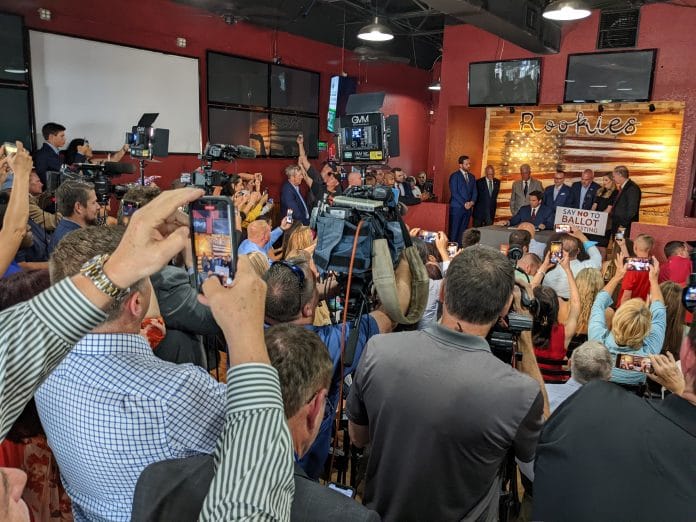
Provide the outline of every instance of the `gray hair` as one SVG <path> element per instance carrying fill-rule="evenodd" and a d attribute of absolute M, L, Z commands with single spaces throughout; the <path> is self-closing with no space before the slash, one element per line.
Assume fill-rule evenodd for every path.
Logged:
<path fill-rule="evenodd" d="M 571 375 L 578 383 L 583 384 L 593 380 L 602 380 L 606 381 L 610 380 L 613 363 L 612 357 L 605 345 L 598 341 L 587 341 L 574 350 L 571 357 Z"/>
<path fill-rule="evenodd" d="M 300 172 L 300 168 L 296 165 L 290 164 L 292 165 L 288 165 L 285 169 L 285 173 L 288 178 Z"/>

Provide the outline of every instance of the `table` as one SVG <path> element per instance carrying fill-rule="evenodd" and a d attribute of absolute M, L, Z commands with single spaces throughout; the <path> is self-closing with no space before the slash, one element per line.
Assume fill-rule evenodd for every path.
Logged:
<path fill-rule="evenodd" d="M 509 236 L 511 232 L 517 229 L 516 227 L 509 227 L 495 225 L 477 228 L 481 233 L 481 238 L 480 243 L 494 248 L 499 249 L 500 244 L 508 244 Z M 540 230 L 536 232 L 534 239 L 538 242 L 547 243 L 554 231 L 550 230 Z"/>

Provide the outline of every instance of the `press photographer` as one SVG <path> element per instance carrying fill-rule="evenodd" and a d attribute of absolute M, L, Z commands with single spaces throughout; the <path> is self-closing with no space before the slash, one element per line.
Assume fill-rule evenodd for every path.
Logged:
<path fill-rule="evenodd" d="M 513 300 L 514 268 L 507 258 L 489 247 L 474 246 L 464 250 L 452 260 L 443 283 L 443 314 L 441 322 L 424 330 L 375 337 L 369 341 L 357 370 L 348 400 L 349 429 L 353 443 L 358 446 L 372 445 L 367 470 L 364 503 L 381 514 L 384 520 L 495 520 L 498 512 L 500 485 L 499 471 L 511 446 L 520 460 L 528 462 L 533 459 L 545 407 L 543 387 L 527 331 L 520 335 L 519 342 L 522 358 L 518 371 L 492 354 L 485 337 L 501 315 L 505 315 Z"/>

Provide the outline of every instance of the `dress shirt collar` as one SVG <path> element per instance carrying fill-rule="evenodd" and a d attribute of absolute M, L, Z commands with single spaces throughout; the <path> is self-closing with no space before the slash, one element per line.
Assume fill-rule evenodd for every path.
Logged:
<path fill-rule="evenodd" d="M 55 154 L 59 155 L 60 152 L 59 149 L 50 143 L 49 142 L 45 142 L 45 144 L 49 146 L 55 153 Z"/>
<path fill-rule="evenodd" d="M 571 376 L 568 380 L 564 385 L 569 389 L 571 389 L 571 388 L 575 391 L 581 388 L 583 385 L 577 381 Z"/>
<path fill-rule="evenodd" d="M 478 350 L 490 352 L 490 348 L 485 338 L 456 331 L 445 327 L 438 323 L 431 323 L 424 331 L 431 336 L 444 343 L 458 348 Z"/>
<path fill-rule="evenodd" d="M 300 190 L 299 186 L 292 184 L 293 187 L 297 193 L 305 211 L 305 218 L 309 217 L 309 212 L 306 204 Z"/>
<path fill-rule="evenodd" d="M 150 346 L 145 338 L 138 334 L 112 333 L 91 333 L 80 339 L 71 352 L 88 355 L 125 354 L 154 355 Z"/>

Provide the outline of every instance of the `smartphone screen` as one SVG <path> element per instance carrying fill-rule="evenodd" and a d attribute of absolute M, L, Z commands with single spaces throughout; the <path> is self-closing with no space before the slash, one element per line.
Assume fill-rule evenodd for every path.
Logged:
<path fill-rule="evenodd" d="M 627 258 L 625 262 L 627 272 L 628 271 L 649 271 L 650 267 L 652 263 L 651 259 L 647 258 L 635 257 Z"/>
<path fill-rule="evenodd" d="M 646 373 L 652 373 L 652 364 L 650 359 L 646 356 L 627 354 L 617 354 L 616 367 L 625 370 Z"/>
<path fill-rule="evenodd" d="M 419 234 L 422 240 L 428 243 L 434 243 L 437 238 L 437 232 L 434 232 L 422 230 Z"/>
<path fill-rule="evenodd" d="M 199 291 L 202 284 L 208 277 L 217 276 L 223 285 L 227 287 L 232 283 L 236 268 L 236 237 L 234 231 L 234 207 L 232 202 L 228 197 L 214 196 L 207 196 L 189 204 L 190 228 L 195 266 L 196 282 Z"/>
<path fill-rule="evenodd" d="M 328 482 L 328 488 L 333 490 L 343 495 L 350 498 L 354 498 L 357 492 L 351 487 L 340 484 L 333 482 Z"/>
<path fill-rule="evenodd" d="M 615 235 L 615 239 L 618 240 L 623 240 L 624 238 L 624 232 L 616 232 Z"/>
<path fill-rule="evenodd" d="M 12 154 L 17 152 L 17 147 L 15 143 L 7 142 L 6 142 L 2 145 L 4 145 L 5 154 L 8 155 Z"/>
<path fill-rule="evenodd" d="M 569 233 L 570 231 L 570 225 L 564 224 L 559 224 L 555 226 L 555 232 L 558 233 Z"/>
<path fill-rule="evenodd" d="M 563 257 L 562 242 L 558 241 L 552 241 L 550 245 L 550 262 L 555 264 L 559 262 Z"/>

